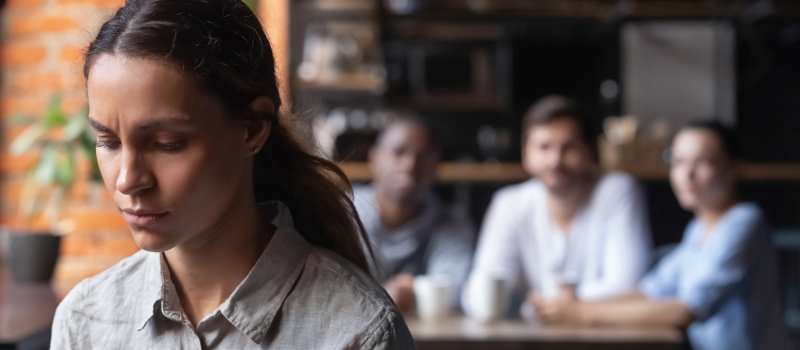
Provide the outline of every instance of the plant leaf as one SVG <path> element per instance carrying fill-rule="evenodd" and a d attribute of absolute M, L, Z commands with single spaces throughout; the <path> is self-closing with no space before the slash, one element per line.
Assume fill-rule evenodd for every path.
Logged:
<path fill-rule="evenodd" d="M 44 119 L 46 124 L 51 127 L 64 125 L 68 121 L 65 115 L 61 109 L 61 101 L 62 99 L 60 95 L 55 95 L 51 100 L 48 105 L 45 115 Z"/>
<path fill-rule="evenodd" d="M 27 114 L 14 114 L 7 119 L 7 124 L 9 125 L 13 125 L 30 124 L 35 122 L 36 120 L 37 119 L 32 116 Z"/>
<path fill-rule="evenodd" d="M 47 145 L 43 148 L 41 157 L 35 171 L 35 175 L 36 183 L 43 186 L 48 186 L 52 184 L 55 179 L 56 173 L 57 149 L 51 145 Z"/>
<path fill-rule="evenodd" d="M 27 128 L 14 140 L 10 146 L 10 150 L 11 154 L 15 155 L 19 155 L 29 150 L 40 137 L 45 134 L 47 130 L 41 123 L 37 123 L 32 125 Z"/>
<path fill-rule="evenodd" d="M 65 141 L 73 141 L 83 133 L 87 126 L 87 122 L 86 119 L 76 114 L 71 117 L 64 128 L 63 133 L 63 137 Z"/>
<path fill-rule="evenodd" d="M 73 152 L 64 152 L 57 157 L 56 175 L 56 179 L 57 183 L 64 187 L 70 187 L 73 183 L 75 176 L 75 164 Z"/>
<path fill-rule="evenodd" d="M 81 147 L 85 153 L 90 163 L 91 168 L 90 179 L 94 181 L 102 182 L 102 176 L 99 169 L 99 165 L 97 161 L 96 150 L 96 138 L 92 130 L 88 129 L 81 137 L 80 141 Z"/>

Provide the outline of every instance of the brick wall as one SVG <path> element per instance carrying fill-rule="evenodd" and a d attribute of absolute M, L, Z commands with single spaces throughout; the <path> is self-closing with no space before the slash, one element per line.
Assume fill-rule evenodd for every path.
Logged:
<path fill-rule="evenodd" d="M 52 94 L 62 94 L 66 111 L 77 111 L 86 104 L 85 98 L 81 51 L 105 19 L 111 16 L 113 9 L 122 5 L 125 0 L 7 0 L 0 19 L 0 117 L 4 120 L 17 113 L 41 114 Z M 61 259 L 56 274 L 56 281 L 66 289 L 82 279 L 97 273 L 138 250 L 127 228 L 102 185 L 80 181 L 70 194 L 71 202 L 65 215 L 75 220 L 74 230 L 64 237 Z M 17 228 L 26 226 L 16 214 L 24 171 L 31 162 L 30 156 L 15 157 L 8 154 L 6 145 L 20 132 L 19 128 L 3 124 L 2 150 L 0 157 L 0 224 Z M 280 76 L 286 77 L 285 65 L 288 60 L 285 49 L 288 45 L 288 0 L 262 0 L 259 14 L 275 46 L 280 68 Z"/>

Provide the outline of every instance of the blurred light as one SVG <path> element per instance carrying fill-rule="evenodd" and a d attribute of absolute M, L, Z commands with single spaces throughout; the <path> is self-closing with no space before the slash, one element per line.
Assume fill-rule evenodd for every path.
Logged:
<path fill-rule="evenodd" d="M 607 79 L 601 83 L 600 88 L 600 92 L 603 97 L 607 100 L 614 100 L 618 97 L 619 89 L 617 82 L 611 79 Z"/>

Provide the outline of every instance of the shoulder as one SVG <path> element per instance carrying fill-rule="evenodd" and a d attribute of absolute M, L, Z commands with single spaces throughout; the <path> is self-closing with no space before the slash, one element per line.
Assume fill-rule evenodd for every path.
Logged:
<path fill-rule="evenodd" d="M 450 206 L 443 206 L 440 213 L 436 220 L 433 233 L 438 241 L 442 242 L 465 241 L 472 241 L 475 235 L 476 227 L 474 223 L 468 214 L 460 213 Z"/>
<path fill-rule="evenodd" d="M 313 274 L 314 280 L 309 282 L 316 284 L 325 284 L 332 288 L 331 293 L 345 290 L 350 293 L 341 293 L 343 297 L 357 299 L 367 304 L 359 305 L 373 311 L 391 311 L 395 309 L 394 304 L 385 292 L 383 288 L 376 283 L 370 275 L 339 255 L 327 249 L 314 246 L 306 261 L 305 273 Z"/>
<path fill-rule="evenodd" d="M 347 325 L 343 328 L 338 328 L 338 332 L 344 331 L 350 334 L 339 334 L 334 337 L 343 339 L 347 338 L 360 339 L 361 348 L 370 348 L 388 332 L 399 327 L 405 329 L 405 321 L 384 289 L 374 281 L 371 276 L 347 260 L 332 251 L 314 246 L 309 254 L 301 277 L 294 288 L 294 292 L 287 297 L 283 309 L 290 309 L 297 315 L 314 314 L 313 321 L 305 324 L 311 329 L 326 329 L 330 324 Z M 326 335 L 316 334 L 324 339 Z"/>
<path fill-rule="evenodd" d="M 371 196 L 374 196 L 374 190 L 372 186 L 370 185 L 353 185 L 352 190 L 353 188 L 353 195 L 355 199 L 364 199 Z"/>
<path fill-rule="evenodd" d="M 367 185 L 357 185 L 353 187 L 353 202 L 356 208 L 360 215 L 364 215 L 368 212 L 374 212 L 377 210 L 376 205 L 374 187 Z"/>
<path fill-rule="evenodd" d="M 759 206 L 754 203 L 745 202 L 738 204 L 732 208 L 730 210 L 729 214 L 733 220 L 740 222 L 748 222 L 760 224 L 763 224 L 765 221 L 764 215 L 762 211 Z"/>
<path fill-rule="evenodd" d="M 601 177 L 596 186 L 594 192 L 594 201 L 602 202 L 603 206 L 613 205 L 616 203 L 629 203 L 629 201 L 644 201 L 643 193 L 638 183 L 635 178 L 628 174 L 623 172 L 610 172 Z"/>
<path fill-rule="evenodd" d="M 102 320 L 104 319 L 120 321 L 124 322 L 127 317 L 133 318 L 133 313 L 119 312 L 119 310 L 131 310 L 135 307 L 132 295 L 140 295 L 142 289 L 145 285 L 145 266 L 150 254 L 158 254 L 144 251 L 139 251 L 97 275 L 83 281 L 74 287 L 63 300 L 58 307 L 56 318 L 70 314 L 74 317 L 90 315 L 94 319 Z"/>
<path fill-rule="evenodd" d="M 597 185 L 597 192 L 607 192 L 605 193 L 621 191 L 627 193 L 634 192 L 639 190 L 639 185 L 635 178 L 629 174 L 624 172 L 614 171 L 615 172 L 610 172 L 602 176 Z"/>
<path fill-rule="evenodd" d="M 540 181 L 533 179 L 517 184 L 506 186 L 500 189 L 493 194 L 492 205 L 511 206 L 519 206 L 522 202 L 524 200 L 536 195 L 544 190 L 543 186 Z"/>
<path fill-rule="evenodd" d="M 740 203 L 729 210 L 723 219 L 726 227 L 736 236 L 744 237 L 755 236 L 765 231 L 767 226 L 763 213 L 759 207 L 753 203 Z"/>

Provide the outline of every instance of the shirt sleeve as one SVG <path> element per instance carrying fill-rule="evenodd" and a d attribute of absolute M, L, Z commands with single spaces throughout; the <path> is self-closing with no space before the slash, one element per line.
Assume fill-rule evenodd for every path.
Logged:
<path fill-rule="evenodd" d="M 511 285 L 516 284 L 520 271 L 520 259 L 518 232 L 520 224 L 514 214 L 514 208 L 520 204 L 515 196 L 508 196 L 512 193 L 502 191 L 494 196 L 483 222 L 473 264 L 472 275 L 479 273 L 505 279 Z M 466 313 L 470 315 L 471 305 L 469 294 L 470 284 L 469 279 L 462 293 L 462 305 Z"/>
<path fill-rule="evenodd" d="M 367 348 L 367 349 L 380 350 L 415 350 L 415 343 L 401 315 L 393 312 L 393 316 L 386 321 L 386 326 L 382 327 L 381 333 L 373 346 Z"/>
<path fill-rule="evenodd" d="M 51 332 L 51 337 L 50 350 L 65 350 L 90 349 L 89 344 L 85 344 L 82 337 L 88 337 L 89 333 L 85 328 L 84 320 L 73 310 L 73 304 L 77 301 L 82 298 L 84 281 L 73 289 L 62 302 L 58 307 L 55 314 Z"/>
<path fill-rule="evenodd" d="M 659 261 L 655 268 L 645 276 L 639 284 L 639 288 L 641 292 L 651 299 L 659 299 L 672 298 L 676 297 L 679 276 L 681 255 L 683 247 L 680 244 L 677 248 Z M 688 229 L 684 236 L 686 237 L 689 231 Z"/>
<path fill-rule="evenodd" d="M 603 201 L 603 210 L 605 210 L 607 219 L 602 243 L 601 262 L 601 277 L 581 283 L 577 291 L 579 297 L 583 300 L 597 300 L 617 296 L 634 290 L 649 264 L 650 250 L 650 231 L 645 198 L 641 190 L 633 179 L 626 175 L 618 175 L 613 185 L 605 189 L 601 195 L 606 197 Z"/>
<path fill-rule="evenodd" d="M 460 303 L 458 301 L 462 288 L 466 281 L 471 266 L 475 242 L 475 227 L 466 219 L 461 220 L 450 220 L 441 231 L 437 232 L 430 251 L 426 273 L 430 275 L 444 275 L 449 277 L 453 286 L 453 299 L 454 307 L 458 307 Z"/>
<path fill-rule="evenodd" d="M 691 309 L 695 317 L 701 321 L 705 320 L 716 312 L 730 294 L 744 279 L 753 262 L 758 244 L 756 240 L 763 237 L 765 225 L 760 211 L 756 207 L 733 208 L 717 226 L 714 233 L 705 243 L 708 247 L 703 252 L 703 258 L 686 278 L 678 289 L 677 298 Z"/>

